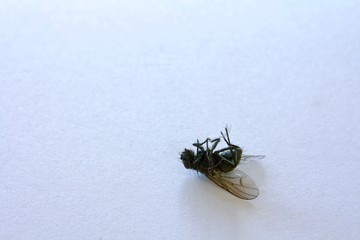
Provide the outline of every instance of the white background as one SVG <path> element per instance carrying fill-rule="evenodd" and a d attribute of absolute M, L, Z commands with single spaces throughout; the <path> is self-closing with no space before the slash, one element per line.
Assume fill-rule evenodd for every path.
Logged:
<path fill-rule="evenodd" d="M 121 1 L 115 0 L 69 1 L 24 1 L 2 0 L 0 4 L 0 238 L 8 240 L 157 239 L 360 239 L 360 163 L 360 4 L 357 0 L 339 1 L 255 1 L 251 0 L 237 1 Z M 240 200 L 193 172 L 185 169 L 179 159 L 179 153 L 198 138 L 217 137 L 228 124 L 233 142 L 242 146 L 246 154 L 266 154 L 265 159 L 247 164 L 242 167 L 256 182 L 260 190 L 260 196 L 252 201 Z"/>

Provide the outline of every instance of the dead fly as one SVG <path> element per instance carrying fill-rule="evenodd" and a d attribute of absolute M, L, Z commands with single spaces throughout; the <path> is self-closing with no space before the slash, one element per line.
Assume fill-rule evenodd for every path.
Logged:
<path fill-rule="evenodd" d="M 220 138 L 212 139 L 208 138 L 203 142 L 199 142 L 199 140 L 193 144 L 196 148 L 196 154 L 193 150 L 185 149 L 181 154 L 181 159 L 185 167 L 186 168 L 195 170 L 204 174 L 212 181 L 222 188 L 234 195 L 240 198 L 248 200 L 254 199 L 259 195 L 259 191 L 253 180 L 246 174 L 236 168 L 240 161 L 255 158 L 261 159 L 265 156 L 259 155 L 243 155 L 240 147 L 231 143 L 227 127 L 225 130 L 225 134 L 221 132 L 222 137 L 227 145 L 227 147 L 217 150 L 215 149 L 221 140 Z"/>

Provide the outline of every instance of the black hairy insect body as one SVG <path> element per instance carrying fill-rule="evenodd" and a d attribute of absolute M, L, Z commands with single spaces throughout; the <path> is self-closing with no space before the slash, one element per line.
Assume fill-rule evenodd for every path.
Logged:
<path fill-rule="evenodd" d="M 193 144 L 196 148 L 196 153 L 192 150 L 188 149 L 184 149 L 180 157 L 185 167 L 186 168 L 195 170 L 204 174 L 213 174 L 218 171 L 223 172 L 229 172 L 233 170 L 239 163 L 241 159 L 242 153 L 242 149 L 238 146 L 231 144 L 227 128 L 226 129 L 226 136 L 222 133 L 223 138 L 228 146 L 219 150 L 215 150 L 217 146 L 220 141 L 220 138 L 213 139 L 207 138 L 204 142 L 200 143 L 197 139 L 197 142 Z"/>
<path fill-rule="evenodd" d="M 185 167 L 186 168 L 195 170 L 204 174 L 211 174 L 215 171 L 228 172 L 232 171 L 239 164 L 241 157 L 243 149 L 239 148 L 235 150 L 240 158 L 234 158 L 231 152 L 229 151 L 224 152 L 220 153 L 209 152 L 203 151 L 196 154 L 193 150 L 185 149 L 181 154 L 181 159 Z"/>

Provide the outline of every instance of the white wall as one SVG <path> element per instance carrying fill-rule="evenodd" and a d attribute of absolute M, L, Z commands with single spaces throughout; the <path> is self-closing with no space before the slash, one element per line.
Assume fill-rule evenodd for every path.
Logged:
<path fill-rule="evenodd" d="M 358 1 L 189 1 L 69 1 L 2 1 L 0 5 L 0 238 L 8 240 L 115 239 L 359 239 L 360 211 L 359 197 L 360 117 L 360 5 Z M 265 154 L 267 158 L 241 167 L 258 183 L 260 194 L 256 200 L 244 201 L 234 197 L 195 173 L 185 169 L 179 159 L 179 153 L 198 138 L 217 137 L 226 124 L 230 125 L 232 141 L 243 147 L 247 154 Z"/>

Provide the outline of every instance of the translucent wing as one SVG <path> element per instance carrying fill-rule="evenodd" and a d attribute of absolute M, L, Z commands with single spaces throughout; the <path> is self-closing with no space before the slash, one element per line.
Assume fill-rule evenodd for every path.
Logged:
<path fill-rule="evenodd" d="M 241 162 L 243 163 L 253 160 L 260 160 L 264 158 L 266 156 L 264 155 L 247 155 L 243 154 L 241 157 Z"/>
<path fill-rule="evenodd" d="M 247 200 L 255 199 L 259 194 L 259 190 L 252 179 L 248 175 L 241 171 L 236 169 L 234 171 L 227 173 L 218 172 L 213 175 L 207 174 L 206 175 L 208 178 L 222 188 L 234 195 L 240 198 Z"/>

